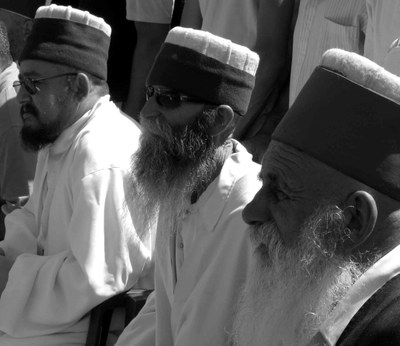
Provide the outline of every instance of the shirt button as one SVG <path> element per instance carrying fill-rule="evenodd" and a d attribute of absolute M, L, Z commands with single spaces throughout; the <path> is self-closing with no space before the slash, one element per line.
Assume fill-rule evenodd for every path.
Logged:
<path fill-rule="evenodd" d="M 180 249 L 183 249 L 184 245 L 181 241 L 178 246 L 179 246 Z"/>

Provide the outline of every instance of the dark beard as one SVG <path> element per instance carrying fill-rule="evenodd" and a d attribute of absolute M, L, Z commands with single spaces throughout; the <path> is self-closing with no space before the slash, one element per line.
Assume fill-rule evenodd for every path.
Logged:
<path fill-rule="evenodd" d="M 233 337 L 236 345 L 258 345 L 268 340 L 268 345 L 294 345 L 298 346 L 307 344 L 331 311 L 360 276 L 370 266 L 355 261 L 353 256 L 345 255 L 342 245 L 348 236 L 348 231 L 344 225 L 344 216 L 340 209 L 332 205 L 323 206 L 309 219 L 300 232 L 300 238 L 293 247 L 285 246 L 274 223 L 254 227 L 251 232 L 251 240 L 256 249 L 256 264 L 253 272 L 242 294 L 240 305 L 235 320 Z M 372 261 L 376 261 L 376 256 Z"/>
<path fill-rule="evenodd" d="M 137 207 L 143 217 L 144 229 L 151 227 L 161 206 L 163 206 L 163 215 L 168 219 L 163 221 L 171 228 L 169 232 L 176 228 L 177 220 L 205 189 L 214 175 L 217 166 L 215 158 L 216 149 L 209 131 L 215 117 L 214 112 L 209 110 L 204 112 L 196 118 L 195 122 L 187 126 L 171 127 L 162 114 L 152 117 L 151 120 L 145 118 L 140 121 L 143 128 L 140 147 L 132 159 L 131 188 L 131 200 L 140 202 Z"/>
<path fill-rule="evenodd" d="M 62 126 L 61 122 L 56 120 L 50 124 L 46 124 L 40 123 L 40 127 L 34 128 L 23 125 L 20 131 L 20 134 L 24 147 L 28 150 L 36 152 L 40 150 L 46 146 L 55 142 L 62 132 Z M 25 104 L 21 109 L 21 114 L 26 111 L 28 112 L 39 121 L 38 115 L 38 111 L 34 105 L 30 104 Z"/>

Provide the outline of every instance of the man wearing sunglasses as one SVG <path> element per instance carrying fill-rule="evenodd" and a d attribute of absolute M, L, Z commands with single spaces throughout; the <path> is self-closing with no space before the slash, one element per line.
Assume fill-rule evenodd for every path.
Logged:
<path fill-rule="evenodd" d="M 141 145 L 133 160 L 132 175 L 133 187 L 142 195 L 137 206 L 146 223 L 151 225 L 159 212 L 156 245 L 156 281 L 154 294 L 150 297 L 140 314 L 120 337 L 118 345 L 225 345 L 229 342 L 232 318 L 240 288 L 246 277 L 251 257 L 250 246 L 245 234 L 246 226 L 241 218 L 241 210 L 252 197 L 259 186 L 257 176 L 260 168 L 241 144 L 232 139 L 232 134 L 239 117 L 246 113 L 253 87 L 259 59 L 257 54 L 247 48 L 204 31 L 175 27 L 169 33 L 148 76 L 147 83 L 147 101 L 140 114 L 142 129 Z"/>
<path fill-rule="evenodd" d="M 138 145 L 140 129 L 109 100 L 107 81 L 107 59 L 111 29 L 103 19 L 70 7 L 51 5 L 37 9 L 32 31 L 21 54 L 19 75 L 15 83 L 23 125 L 21 137 L 27 147 L 39 153 L 31 198 L 23 208 L 13 212 L 6 217 L 6 237 L 1 243 L 0 270 L 0 345 L 85 345 L 90 310 L 110 297 L 131 287 L 146 274 L 151 258 L 151 240 L 136 234 L 134 217 L 125 206 L 124 182 L 128 176 L 131 157 Z"/>

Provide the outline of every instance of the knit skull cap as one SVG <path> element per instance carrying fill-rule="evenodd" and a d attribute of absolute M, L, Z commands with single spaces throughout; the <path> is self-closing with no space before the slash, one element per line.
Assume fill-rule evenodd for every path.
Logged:
<path fill-rule="evenodd" d="M 242 115 L 246 113 L 255 81 L 255 77 L 259 61 L 258 55 L 246 47 L 236 44 L 229 40 L 201 30 L 179 27 L 174 27 L 169 32 L 159 52 L 149 73 L 146 84 L 164 86 L 216 105 L 225 104 L 231 106 L 233 110 Z"/>
<path fill-rule="evenodd" d="M 400 78 L 364 57 L 338 49 L 331 49 L 324 54 L 321 65 L 316 68 L 293 104 L 272 135 L 272 139 L 289 145 L 307 154 L 350 177 L 355 179 L 400 202 Z"/>
<path fill-rule="evenodd" d="M 107 63 L 111 32 L 111 27 L 101 18 L 93 15 L 86 11 L 82 11 L 68 6 L 61 6 L 53 4 L 49 6 L 42 6 L 37 9 L 31 33 L 27 40 L 19 59 L 20 62 L 29 59 L 37 59 L 64 65 L 75 68 L 93 75 L 103 80 L 107 80 Z"/>

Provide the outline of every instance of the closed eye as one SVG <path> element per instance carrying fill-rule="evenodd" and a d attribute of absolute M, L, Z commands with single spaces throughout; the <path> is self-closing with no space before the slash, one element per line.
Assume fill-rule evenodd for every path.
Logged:
<path fill-rule="evenodd" d="M 268 176 L 268 181 L 264 183 L 268 186 L 268 190 L 270 194 L 274 197 L 275 201 L 280 202 L 284 201 L 288 199 L 289 199 L 289 195 L 280 187 L 276 175 L 270 174 Z"/>
<path fill-rule="evenodd" d="M 288 195 L 284 192 L 275 186 L 270 186 L 270 189 L 269 189 L 271 193 L 278 202 L 281 202 L 285 200 L 289 199 Z"/>

